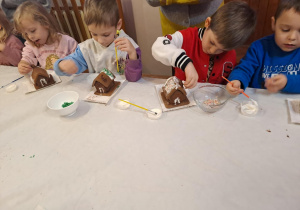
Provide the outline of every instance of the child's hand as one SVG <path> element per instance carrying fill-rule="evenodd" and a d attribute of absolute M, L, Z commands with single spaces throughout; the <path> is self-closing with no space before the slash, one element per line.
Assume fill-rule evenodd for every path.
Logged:
<path fill-rule="evenodd" d="M 198 81 L 198 77 L 199 77 L 197 72 L 192 62 L 188 63 L 188 64 L 185 69 L 186 80 L 184 84 L 185 87 L 189 89 L 190 89 L 196 86 Z"/>
<path fill-rule="evenodd" d="M 238 95 L 243 92 L 243 91 L 244 90 L 240 89 L 241 85 L 241 82 L 238 80 L 232 80 L 231 83 L 227 83 L 226 88 L 227 91 L 232 95 Z"/>
<path fill-rule="evenodd" d="M 2 52 L 5 48 L 6 44 L 5 46 L 5 42 L 1 42 L 3 43 L 0 43 L 0 52 Z"/>
<path fill-rule="evenodd" d="M 74 74 L 78 72 L 78 68 L 75 63 L 71 60 L 63 60 L 61 61 L 60 61 L 58 65 L 60 70 L 63 72 L 64 72 L 70 75 L 73 74 Z"/>
<path fill-rule="evenodd" d="M 33 70 L 33 69 L 30 64 L 25 61 L 21 60 L 18 65 L 18 69 L 21 75 L 22 74 L 26 74 Z"/>
<path fill-rule="evenodd" d="M 265 81 L 265 86 L 269 92 L 274 93 L 275 93 L 281 90 L 286 86 L 287 82 L 287 77 L 285 75 L 281 74 L 280 74 L 278 75 L 277 75 L 271 78 L 267 78 Z"/>
<path fill-rule="evenodd" d="M 113 42 L 115 43 L 115 47 L 118 47 L 116 48 L 122 51 L 126 51 L 128 54 L 130 60 L 136 60 L 137 58 L 136 50 L 130 41 L 126 38 L 118 38 Z"/>

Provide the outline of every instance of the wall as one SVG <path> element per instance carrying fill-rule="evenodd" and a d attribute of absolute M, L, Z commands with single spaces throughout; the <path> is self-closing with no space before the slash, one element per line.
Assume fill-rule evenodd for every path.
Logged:
<path fill-rule="evenodd" d="M 171 66 L 166 66 L 155 60 L 152 55 L 151 50 L 152 45 L 158 36 L 162 36 L 162 33 L 160 21 L 159 8 L 150 6 L 146 0 L 122 0 L 122 4 L 125 22 L 126 31 L 128 35 L 134 39 L 140 47 L 142 51 L 143 74 L 145 74 L 171 76 Z"/>
<path fill-rule="evenodd" d="M 243 0 L 246 2 L 256 11 L 257 17 L 257 23 L 256 28 L 254 32 L 246 44 L 250 44 L 254 41 L 263 37 L 269 35 L 273 33 L 271 26 L 271 17 L 274 16 L 279 3 L 279 0 L 260 0 L 262 1 L 256 0 Z M 225 0 L 225 3 L 229 2 L 234 0 Z"/>

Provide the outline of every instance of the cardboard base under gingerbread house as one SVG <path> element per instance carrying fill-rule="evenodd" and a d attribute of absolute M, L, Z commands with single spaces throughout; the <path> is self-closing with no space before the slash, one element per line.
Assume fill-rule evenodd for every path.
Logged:
<path fill-rule="evenodd" d="M 107 96 L 111 96 L 119 85 L 121 84 L 121 82 L 115 81 L 114 80 L 114 84 L 109 91 L 105 93 L 101 93 L 96 91 L 93 93 L 96 95 Z"/>

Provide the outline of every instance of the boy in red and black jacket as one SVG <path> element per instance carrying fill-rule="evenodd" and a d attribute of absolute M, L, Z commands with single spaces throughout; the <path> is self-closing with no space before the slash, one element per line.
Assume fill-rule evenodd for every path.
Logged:
<path fill-rule="evenodd" d="M 187 88 L 192 88 L 196 86 L 197 82 L 207 82 L 215 84 L 225 84 L 222 76 L 228 77 L 230 73 L 236 64 L 236 54 L 233 49 L 241 45 L 247 40 L 254 30 L 256 22 L 256 16 L 255 11 L 250 8 L 247 3 L 239 1 L 234 1 L 226 4 L 215 12 L 212 16 L 207 18 L 205 22 L 205 28 L 190 28 L 175 32 L 174 34 L 163 37 L 158 37 L 152 47 L 152 54 L 154 58 L 164 64 L 175 67 L 175 76 L 185 81 L 184 86 Z"/>

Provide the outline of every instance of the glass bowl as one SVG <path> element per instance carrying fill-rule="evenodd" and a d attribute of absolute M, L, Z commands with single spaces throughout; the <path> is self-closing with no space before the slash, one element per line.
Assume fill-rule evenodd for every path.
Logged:
<path fill-rule="evenodd" d="M 215 112 L 223 108 L 230 97 L 231 97 L 224 87 L 216 85 L 205 85 L 200 87 L 193 92 L 193 97 L 198 107 L 200 107 L 203 111 L 211 113 Z"/>

